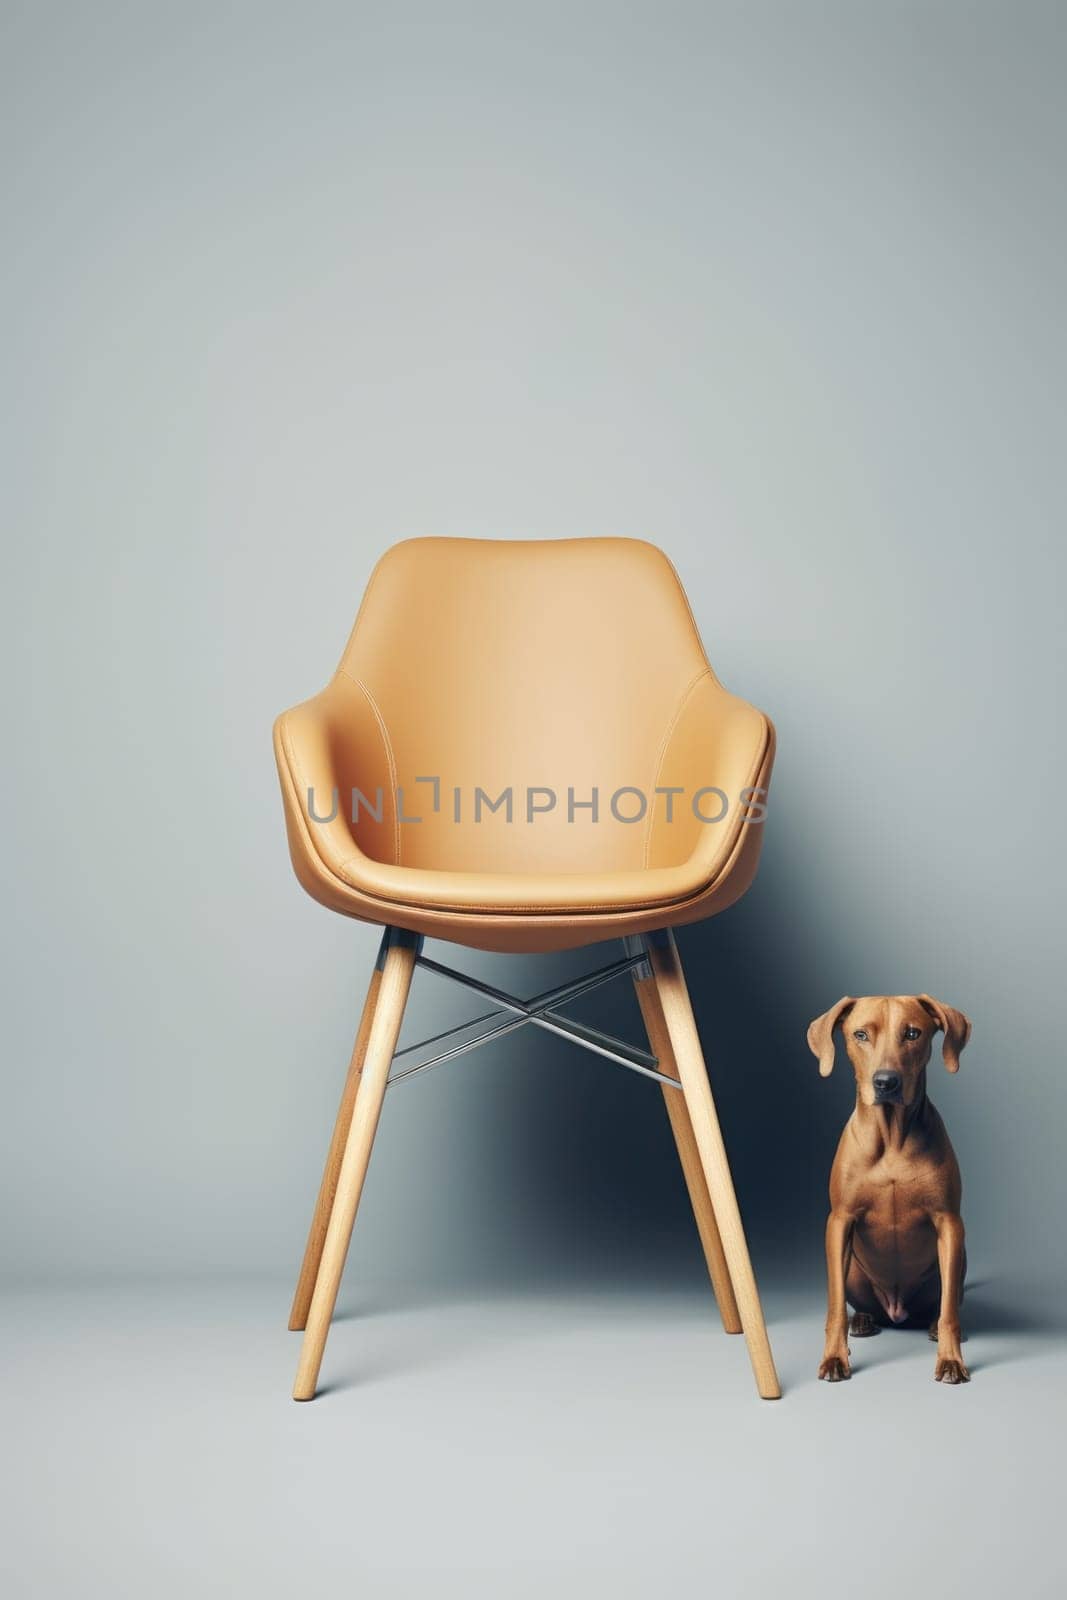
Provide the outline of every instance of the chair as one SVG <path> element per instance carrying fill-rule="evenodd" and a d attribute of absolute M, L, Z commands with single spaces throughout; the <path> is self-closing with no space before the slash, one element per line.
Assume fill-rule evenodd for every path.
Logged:
<path fill-rule="evenodd" d="M 321 1183 L 288 1325 L 305 1330 L 293 1397 L 312 1398 L 384 1096 L 389 1084 L 529 1024 L 660 1081 L 724 1329 L 744 1333 L 760 1396 L 776 1399 L 780 1391 L 701 1048 L 672 928 L 714 914 L 740 898 L 754 877 L 774 748 L 774 728 L 764 715 L 722 688 L 709 667 L 684 593 L 668 559 L 651 544 L 623 538 L 522 542 L 433 538 L 397 544 L 378 562 L 335 676 L 321 693 L 278 717 L 274 737 L 292 863 L 303 888 L 330 909 L 384 927 Z M 584 978 L 524 1001 L 425 956 L 425 936 L 488 952 L 548 952 L 623 939 L 623 956 Z M 481 1034 L 449 1045 L 459 1028 L 399 1053 L 396 1042 L 416 966 L 454 978 L 492 1003 Z M 564 1016 L 561 1005 L 622 974 L 633 980 L 651 1050 L 644 1051 Z M 428 1060 L 399 1065 L 432 1045 L 442 1046 Z"/>

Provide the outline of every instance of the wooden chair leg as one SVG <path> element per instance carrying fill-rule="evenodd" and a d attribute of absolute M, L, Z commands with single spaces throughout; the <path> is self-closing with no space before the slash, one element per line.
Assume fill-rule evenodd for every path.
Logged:
<path fill-rule="evenodd" d="M 376 964 L 369 985 L 321 1181 L 290 1313 L 288 1326 L 292 1330 L 304 1330 L 317 1277 L 343 1155 L 350 1127 L 381 980 L 381 968 Z"/>
<path fill-rule="evenodd" d="M 673 934 L 668 930 L 647 936 L 647 947 L 669 1041 L 672 1048 L 721 1239 L 759 1394 L 765 1399 L 779 1398 L 781 1393 L 726 1154 L 689 996 Z"/>
<path fill-rule="evenodd" d="M 313 1398 L 338 1291 L 414 969 L 417 946 L 416 936 L 396 931 L 395 938 L 387 944 L 353 1115 L 346 1139 L 316 1281 L 309 1308 L 293 1394 L 295 1400 L 307 1400 Z"/>
<path fill-rule="evenodd" d="M 662 1092 L 717 1304 L 725 1332 L 740 1335 L 742 1327 L 728 1267 L 684 1094 L 663 1085 Z M 635 976 L 635 988 L 651 1049 L 658 1059 L 660 1070 L 678 1079 L 678 1072 L 654 978 Z"/>

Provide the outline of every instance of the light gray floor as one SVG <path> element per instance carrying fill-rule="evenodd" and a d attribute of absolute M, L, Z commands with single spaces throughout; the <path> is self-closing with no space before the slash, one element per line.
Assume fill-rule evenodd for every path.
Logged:
<path fill-rule="evenodd" d="M 15 1596 L 293 1595 L 345 1584 L 360 1596 L 645 1596 L 670 1591 L 752 1597 L 833 1589 L 863 1597 L 1063 1593 L 1062 1436 L 1065 1359 L 1054 1317 L 992 1285 L 972 1293 L 971 1386 L 954 1392 L 932 1382 L 933 1348 L 923 1335 L 889 1333 L 853 1346 L 859 1372 L 848 1386 L 815 1382 L 823 1310 L 816 1293 L 766 1293 L 785 1399 L 773 1405 L 755 1399 L 743 1342 L 723 1336 L 705 1292 L 537 1292 L 414 1302 L 397 1292 L 344 1289 L 316 1403 L 298 1406 L 287 1399 L 299 1338 L 284 1331 L 288 1284 L 205 1282 L 25 1291 L 5 1299 L 5 1592 Z"/>

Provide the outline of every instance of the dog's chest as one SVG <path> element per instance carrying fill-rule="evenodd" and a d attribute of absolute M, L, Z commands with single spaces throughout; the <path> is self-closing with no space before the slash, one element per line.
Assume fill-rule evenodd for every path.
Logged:
<path fill-rule="evenodd" d="M 944 1202 L 944 1176 L 935 1162 L 889 1150 L 869 1165 L 862 1175 L 857 1175 L 854 1203 L 861 1225 L 885 1233 L 906 1234 L 930 1225 L 931 1213 L 942 1209 Z"/>

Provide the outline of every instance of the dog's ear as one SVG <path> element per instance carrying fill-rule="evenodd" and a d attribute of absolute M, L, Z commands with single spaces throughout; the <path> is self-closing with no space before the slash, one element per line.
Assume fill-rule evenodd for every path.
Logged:
<path fill-rule="evenodd" d="M 971 1023 L 963 1013 L 925 994 L 916 997 L 927 1012 L 933 1017 L 944 1034 L 942 1051 L 944 1064 L 949 1072 L 956 1073 L 959 1069 L 959 1054 L 968 1042 L 971 1034 Z"/>
<path fill-rule="evenodd" d="M 825 1077 L 832 1072 L 835 1058 L 834 1029 L 839 1026 L 847 1012 L 855 1002 L 854 997 L 845 997 L 840 999 L 836 1004 L 810 1024 L 807 1033 L 807 1040 L 810 1050 L 818 1058 L 820 1074 Z"/>

